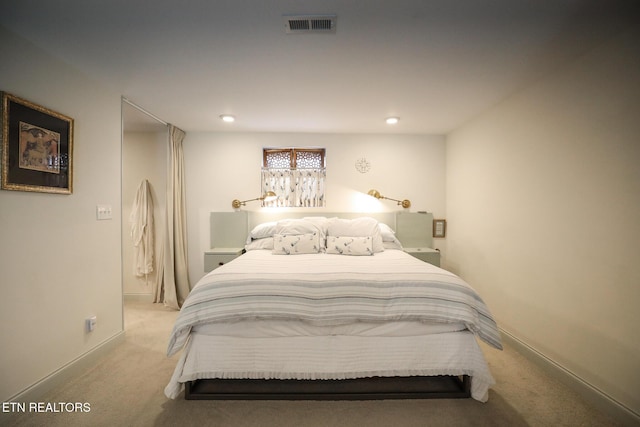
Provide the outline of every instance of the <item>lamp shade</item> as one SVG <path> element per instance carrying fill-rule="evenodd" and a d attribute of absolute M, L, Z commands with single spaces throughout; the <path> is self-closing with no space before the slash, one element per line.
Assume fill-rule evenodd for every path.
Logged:
<path fill-rule="evenodd" d="M 380 199 L 382 197 L 379 191 L 375 190 L 376 189 L 372 189 L 368 191 L 368 195 L 369 195 L 378 199 Z"/>

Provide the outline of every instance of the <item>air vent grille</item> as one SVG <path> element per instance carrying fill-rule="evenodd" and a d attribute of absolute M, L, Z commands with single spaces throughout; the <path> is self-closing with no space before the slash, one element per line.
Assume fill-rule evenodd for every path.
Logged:
<path fill-rule="evenodd" d="M 302 33 L 335 33 L 336 29 L 336 15 L 298 15 L 294 16 L 290 15 L 284 15 L 285 25 L 285 30 L 287 34 Z"/>

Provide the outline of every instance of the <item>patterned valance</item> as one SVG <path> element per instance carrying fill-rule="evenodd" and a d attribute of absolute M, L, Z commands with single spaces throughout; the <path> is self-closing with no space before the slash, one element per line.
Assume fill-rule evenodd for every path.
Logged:
<path fill-rule="evenodd" d="M 278 196 L 276 200 L 268 202 L 263 202 L 263 206 L 268 207 L 325 207 L 324 184 L 326 173 L 326 168 L 313 169 L 263 168 L 261 173 L 262 189 L 263 194 L 269 191 L 273 191 Z"/>

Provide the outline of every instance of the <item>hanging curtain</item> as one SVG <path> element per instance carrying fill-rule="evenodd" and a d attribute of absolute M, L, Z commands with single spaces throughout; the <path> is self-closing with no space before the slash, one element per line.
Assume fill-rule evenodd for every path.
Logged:
<path fill-rule="evenodd" d="M 268 191 L 274 191 L 279 198 L 271 202 L 265 202 L 263 206 L 274 207 L 323 207 L 325 202 L 324 195 L 324 182 L 326 175 L 325 168 L 314 169 L 262 168 L 262 186 L 263 194 Z"/>
<path fill-rule="evenodd" d="M 154 209 L 150 183 L 145 178 L 140 184 L 136 193 L 130 218 L 131 229 L 130 234 L 132 238 L 134 247 L 133 254 L 133 272 L 135 276 L 140 277 L 146 276 L 154 271 Z"/>
<path fill-rule="evenodd" d="M 169 135 L 169 169 L 167 186 L 166 227 L 162 252 L 159 257 L 163 262 L 158 265 L 157 283 L 154 302 L 162 302 L 170 308 L 179 309 L 189 293 L 190 289 L 188 273 L 187 256 L 186 212 L 183 147 L 182 143 L 185 135 L 184 131 L 172 125 L 168 125 Z"/>

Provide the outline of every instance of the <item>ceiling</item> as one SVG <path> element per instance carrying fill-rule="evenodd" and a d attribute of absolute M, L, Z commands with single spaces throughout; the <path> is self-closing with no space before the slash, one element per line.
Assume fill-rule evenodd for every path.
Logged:
<path fill-rule="evenodd" d="M 114 0 L 97 2 L 84 0 L 0 2 L 0 24 L 54 56 L 122 94 L 133 103 L 188 132 L 203 131 L 445 134 L 564 63 L 581 55 L 631 22 L 633 2 L 620 0 L 313 0 L 191 0 L 186 2 Z M 333 34 L 286 34 L 283 16 L 289 14 L 337 14 L 337 28 Z M 237 121 L 230 125 L 219 120 L 220 114 L 235 114 Z M 387 116 L 400 116 L 399 123 L 391 127 L 383 122 Z M 134 127 L 138 121 L 132 118 L 125 123 Z M 125 106 L 127 112 L 135 113 L 136 108 Z"/>

